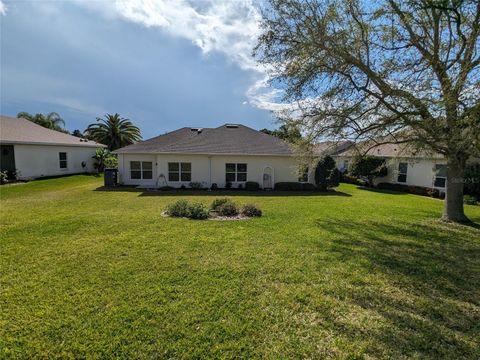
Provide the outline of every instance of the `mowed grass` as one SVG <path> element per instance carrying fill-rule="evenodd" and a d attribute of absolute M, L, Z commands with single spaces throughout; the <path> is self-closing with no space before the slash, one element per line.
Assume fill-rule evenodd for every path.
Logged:
<path fill-rule="evenodd" d="M 102 179 L 88 176 L 74 176 L 1 187 L 0 358 L 312 358 L 426 358 L 437 359 L 480 358 L 480 230 L 474 227 L 444 224 L 437 221 L 442 207 L 442 201 L 418 196 L 365 190 L 344 183 L 332 194 L 227 193 L 239 203 L 255 202 L 263 209 L 265 217 L 243 221 L 199 221 L 161 217 L 161 213 L 167 204 L 181 198 L 207 203 L 226 193 L 149 193 L 130 190 L 101 191 Z M 466 212 L 473 221 L 480 222 L 480 207 L 467 206 Z"/>

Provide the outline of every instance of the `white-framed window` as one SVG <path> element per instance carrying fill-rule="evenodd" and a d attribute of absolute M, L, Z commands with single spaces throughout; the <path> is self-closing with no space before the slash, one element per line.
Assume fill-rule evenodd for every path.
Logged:
<path fill-rule="evenodd" d="M 190 182 L 191 180 L 191 163 L 183 162 L 169 162 L 168 165 L 168 180 L 172 182 L 180 182 L 178 181 L 186 182 Z"/>
<path fill-rule="evenodd" d="M 65 152 L 59 152 L 59 165 L 60 169 L 67 169 L 68 165 L 67 158 L 67 153 Z"/>
<path fill-rule="evenodd" d="M 404 183 L 407 181 L 407 175 L 408 167 L 408 163 L 404 162 L 400 162 L 398 168 L 397 182 Z"/>
<path fill-rule="evenodd" d="M 153 166 L 152 162 L 138 161 L 131 161 L 130 163 L 131 179 L 152 179 L 153 177 Z"/>
<path fill-rule="evenodd" d="M 225 177 L 226 182 L 243 182 L 247 181 L 247 164 L 245 163 L 226 163 L 225 172 L 226 176 Z"/>
<path fill-rule="evenodd" d="M 434 186 L 444 188 L 446 184 L 447 170 L 447 165 L 445 164 L 436 164 L 435 167 L 435 175 Z"/>
<path fill-rule="evenodd" d="M 349 162 L 348 158 L 347 160 L 346 158 L 343 162 L 343 170 L 346 171 L 348 170 Z"/>

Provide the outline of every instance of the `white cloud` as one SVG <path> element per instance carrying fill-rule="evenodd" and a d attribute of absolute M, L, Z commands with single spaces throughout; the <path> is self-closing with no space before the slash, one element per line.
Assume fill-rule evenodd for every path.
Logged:
<path fill-rule="evenodd" d="M 0 0 L 0 15 L 5 15 L 6 13 L 7 8 L 5 4 Z"/>
<path fill-rule="evenodd" d="M 277 101 L 282 92 L 269 87 L 266 68 L 258 64 L 252 57 L 253 48 L 261 31 L 259 26 L 261 18 L 260 10 L 255 4 L 253 0 L 236 1 L 212 0 L 198 2 L 183 0 L 117 0 L 116 9 L 120 16 L 127 20 L 141 24 L 147 27 L 159 27 L 172 35 L 187 39 L 200 48 L 205 55 L 214 52 L 220 53 L 242 69 L 253 74 L 253 85 L 245 92 L 250 104 L 258 108 L 275 111 L 281 111 L 293 106 L 289 104 L 282 104 Z"/>

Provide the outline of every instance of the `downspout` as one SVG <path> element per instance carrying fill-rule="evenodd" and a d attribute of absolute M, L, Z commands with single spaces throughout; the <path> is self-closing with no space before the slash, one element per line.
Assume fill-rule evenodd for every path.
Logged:
<path fill-rule="evenodd" d="M 211 156 L 208 157 L 209 161 L 209 185 L 210 189 L 212 185 L 212 176 L 211 169 L 212 171 L 211 166 Z"/>

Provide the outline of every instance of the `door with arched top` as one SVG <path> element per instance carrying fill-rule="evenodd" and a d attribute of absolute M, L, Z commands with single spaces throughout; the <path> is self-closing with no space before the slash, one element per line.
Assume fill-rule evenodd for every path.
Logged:
<path fill-rule="evenodd" d="M 264 168 L 263 173 L 263 184 L 262 184 L 264 189 L 271 189 L 273 188 L 273 184 L 274 178 L 273 180 L 274 175 L 273 170 L 274 169 L 269 166 L 268 166 Z"/>

